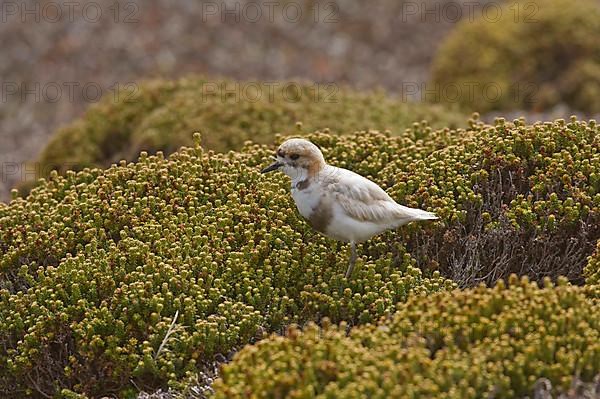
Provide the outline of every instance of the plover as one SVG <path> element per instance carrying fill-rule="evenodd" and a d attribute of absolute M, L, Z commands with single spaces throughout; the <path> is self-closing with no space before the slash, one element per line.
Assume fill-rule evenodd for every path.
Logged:
<path fill-rule="evenodd" d="M 316 145 L 305 139 L 294 138 L 286 141 L 278 147 L 273 163 L 262 170 L 261 173 L 280 170 L 291 178 L 291 193 L 300 214 L 307 219 L 312 228 L 328 237 L 341 241 L 350 243 L 351 251 L 348 268 L 345 277 L 349 278 L 353 271 L 357 257 L 356 244 L 363 242 L 387 230 L 396 228 L 414 221 L 439 219 L 435 214 L 423 210 L 411 208 L 398 204 L 377 184 L 362 176 L 349 170 L 332 166 L 327 164 L 321 151 Z"/>

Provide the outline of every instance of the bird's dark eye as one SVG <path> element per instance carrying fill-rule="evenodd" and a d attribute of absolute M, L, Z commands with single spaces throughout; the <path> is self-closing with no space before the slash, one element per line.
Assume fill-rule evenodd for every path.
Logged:
<path fill-rule="evenodd" d="M 290 159 L 295 160 L 297 160 L 299 158 L 299 154 L 292 154 L 291 156 L 290 154 Z"/>

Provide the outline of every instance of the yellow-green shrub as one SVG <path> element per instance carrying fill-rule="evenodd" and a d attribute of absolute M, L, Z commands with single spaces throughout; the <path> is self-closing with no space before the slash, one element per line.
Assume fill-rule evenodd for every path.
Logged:
<path fill-rule="evenodd" d="M 441 46 L 432 66 L 432 86 L 439 90 L 441 101 L 455 101 L 470 110 L 485 112 L 492 110 L 521 109 L 542 110 L 563 102 L 575 109 L 590 113 L 600 113 L 600 79 L 600 47 L 597 39 L 600 35 L 600 7 L 596 0 L 583 0 L 574 2 L 569 0 L 504 1 L 499 20 L 495 20 L 494 9 L 489 13 L 475 20 L 461 22 Z"/>
<path fill-rule="evenodd" d="M 458 398 L 510 398 L 530 396 L 538 379 L 547 378 L 558 392 L 568 390 L 574 377 L 589 382 L 600 372 L 600 302 L 588 297 L 585 289 L 565 285 L 541 289 L 525 280 L 519 282 L 514 278 L 509 289 L 501 282 L 493 289 L 482 287 L 474 289 L 441 293 L 425 297 L 414 296 L 398 310 L 392 318 L 379 324 L 356 327 L 347 337 L 345 327 L 325 327 L 322 331 L 313 325 L 302 332 L 292 328 L 285 337 L 276 336 L 245 348 L 235 355 L 233 362 L 223 367 L 221 378 L 214 385 L 217 398 Z"/>
<path fill-rule="evenodd" d="M 481 281 L 491 283 L 512 273 L 526 274 L 539 281 L 548 276 L 554 278 L 563 274 L 574 282 L 583 283 L 582 270 L 600 235 L 600 128 L 595 121 L 581 122 L 573 119 L 569 122 L 562 120 L 528 125 L 519 119 L 510 123 L 500 119 L 492 126 L 471 119 L 470 129 L 445 132 L 421 132 L 420 137 L 425 137 L 423 146 L 397 152 L 377 174 L 377 181 L 388 187 L 392 197 L 410 206 L 421 206 L 435 211 L 445 221 L 445 225 L 414 236 L 410 227 L 402 230 L 410 252 L 424 262 L 464 285 L 474 285 Z M 369 175 L 376 175 L 361 164 L 356 171 Z M 431 152 L 436 142 L 446 143 L 443 148 Z"/>
<path fill-rule="evenodd" d="M 344 246 L 319 236 L 298 217 L 289 193 L 289 183 L 281 176 L 264 177 L 258 172 L 273 153 L 268 147 L 251 146 L 241 153 L 215 154 L 197 147 L 176 153 L 170 159 L 142 154 L 138 163 L 101 170 L 67 171 L 63 178 L 55 172 L 48 181 L 32 191 L 26 200 L 18 198 L 0 210 L 0 391 L 9 396 L 53 394 L 64 388 L 94 396 L 114 394 L 125 397 L 135 385 L 148 390 L 192 376 L 201 364 L 212 361 L 215 353 L 225 354 L 285 325 L 328 318 L 362 324 L 388 314 L 412 292 L 430 293 L 453 285 L 436 274 L 425 278 L 399 241 L 392 252 L 375 242 L 369 247 L 351 281 L 342 277 L 348 260 Z M 345 140 L 348 149 L 366 147 L 379 150 L 378 143 L 393 142 L 384 136 L 367 135 Z M 177 311 L 176 332 L 159 351 Z"/>
<path fill-rule="evenodd" d="M 401 203 L 436 211 L 443 221 L 413 225 L 376 237 L 358 248 L 361 258 L 351 281 L 343 279 L 348 257 L 344 246 L 314 233 L 294 210 L 287 179 L 279 174 L 263 176 L 257 172 L 270 160 L 274 146 L 247 145 L 241 152 L 218 154 L 197 147 L 174 153 L 169 160 L 143 153 L 137 163 L 53 175 L 25 199 L 18 198 L 0 209 L 0 391 L 9 396 L 59 392 L 62 387 L 96 396 L 113 393 L 123 397 L 134 384 L 147 390 L 193 377 L 200 365 L 262 337 L 264 332 L 278 332 L 288 324 L 328 318 L 360 325 L 391 313 L 412 294 L 431 293 L 452 285 L 437 274 L 415 268 L 420 264 L 455 278 L 462 285 L 494 280 L 513 270 L 539 278 L 569 272 L 572 280 L 580 282 L 583 265 L 599 237 L 599 128 L 595 122 L 559 121 L 528 126 L 518 121 L 485 125 L 474 118 L 466 130 L 435 130 L 421 123 L 397 137 L 368 131 L 345 137 L 321 133 L 306 136 L 320 146 L 329 162 L 371 177 Z M 456 256 L 463 256 L 469 275 L 453 274 L 461 265 Z M 176 332 L 161 346 L 177 311 Z M 498 242 L 505 248 L 527 248 L 531 251 L 497 252 Z"/>
<path fill-rule="evenodd" d="M 600 284 L 600 241 L 599 239 L 596 249 L 595 253 L 591 256 L 590 256 L 588 264 L 585 269 L 586 283 L 589 284 Z"/>
<path fill-rule="evenodd" d="M 97 104 L 89 108 L 84 117 L 59 130 L 40 156 L 41 170 L 48 171 L 54 168 L 62 171 L 93 166 L 105 167 L 122 159 L 135 160 L 141 151 L 172 153 L 182 146 L 191 145 L 192 132 L 202 131 L 202 141 L 205 148 L 221 152 L 240 149 L 248 139 L 256 143 L 271 143 L 276 133 L 294 133 L 294 123 L 301 122 L 305 132 L 328 128 L 334 133 L 348 133 L 362 129 L 390 130 L 400 133 L 413 122 L 427 119 L 436 126 L 456 126 L 463 121 L 463 116 L 438 106 L 402 102 L 387 96 L 380 92 L 362 93 L 332 85 L 286 82 L 240 82 L 192 77 L 173 81 L 158 80 L 141 83 L 132 91 L 130 87 L 116 96 L 112 93 Z"/>

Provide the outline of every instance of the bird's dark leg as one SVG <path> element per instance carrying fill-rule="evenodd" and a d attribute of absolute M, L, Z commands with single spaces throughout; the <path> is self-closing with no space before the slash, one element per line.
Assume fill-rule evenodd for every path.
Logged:
<path fill-rule="evenodd" d="M 350 277 L 352 273 L 357 259 L 356 246 L 355 242 L 350 242 L 351 248 L 351 253 L 350 257 L 349 264 L 345 277 L 348 278 Z"/>

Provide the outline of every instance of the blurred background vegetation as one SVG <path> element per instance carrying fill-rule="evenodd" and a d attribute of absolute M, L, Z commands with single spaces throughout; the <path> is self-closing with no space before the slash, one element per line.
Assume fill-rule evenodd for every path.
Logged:
<path fill-rule="evenodd" d="M 403 1 L 381 0 L 375 5 L 353 0 L 342 2 L 304 0 L 284 1 L 268 7 L 265 2 L 179 1 L 153 0 L 144 2 L 120 0 L 106 5 L 85 1 L 70 7 L 61 2 L 10 2 L 4 5 L 0 34 L 3 53 L 0 66 L 3 82 L 0 110 L 0 199 L 7 200 L 11 186 L 26 187 L 22 182 L 46 175 L 52 167 L 77 169 L 91 164 L 105 166 L 121 158 L 132 159 L 142 145 L 169 152 L 188 141 L 194 131 L 202 131 L 207 146 L 216 150 L 238 149 L 246 138 L 265 143 L 275 133 L 285 133 L 299 120 L 310 129 L 329 127 L 341 134 L 364 128 L 388 129 L 396 133 L 429 115 L 434 125 L 439 121 L 455 127 L 464 112 L 481 111 L 483 120 L 492 121 L 494 116 L 529 115 L 532 120 L 573 115 L 593 116 L 599 113 L 600 67 L 598 0 L 462 1 L 451 0 Z M 324 89 L 315 99 L 304 96 L 298 105 L 292 99 L 252 102 L 238 87 L 236 96 L 202 96 L 202 82 L 218 86 L 229 79 L 260 85 L 282 81 Z M 435 107 L 430 113 L 426 105 L 415 106 L 414 102 L 442 104 L 448 111 Z M 232 104 L 241 104 L 245 116 L 233 115 Z M 260 120 L 251 127 L 243 119 Z M 127 101 L 135 103 L 125 107 L 115 105 Z M 364 90 L 379 94 L 352 94 Z M 189 80 L 170 81 L 189 75 Z"/>

